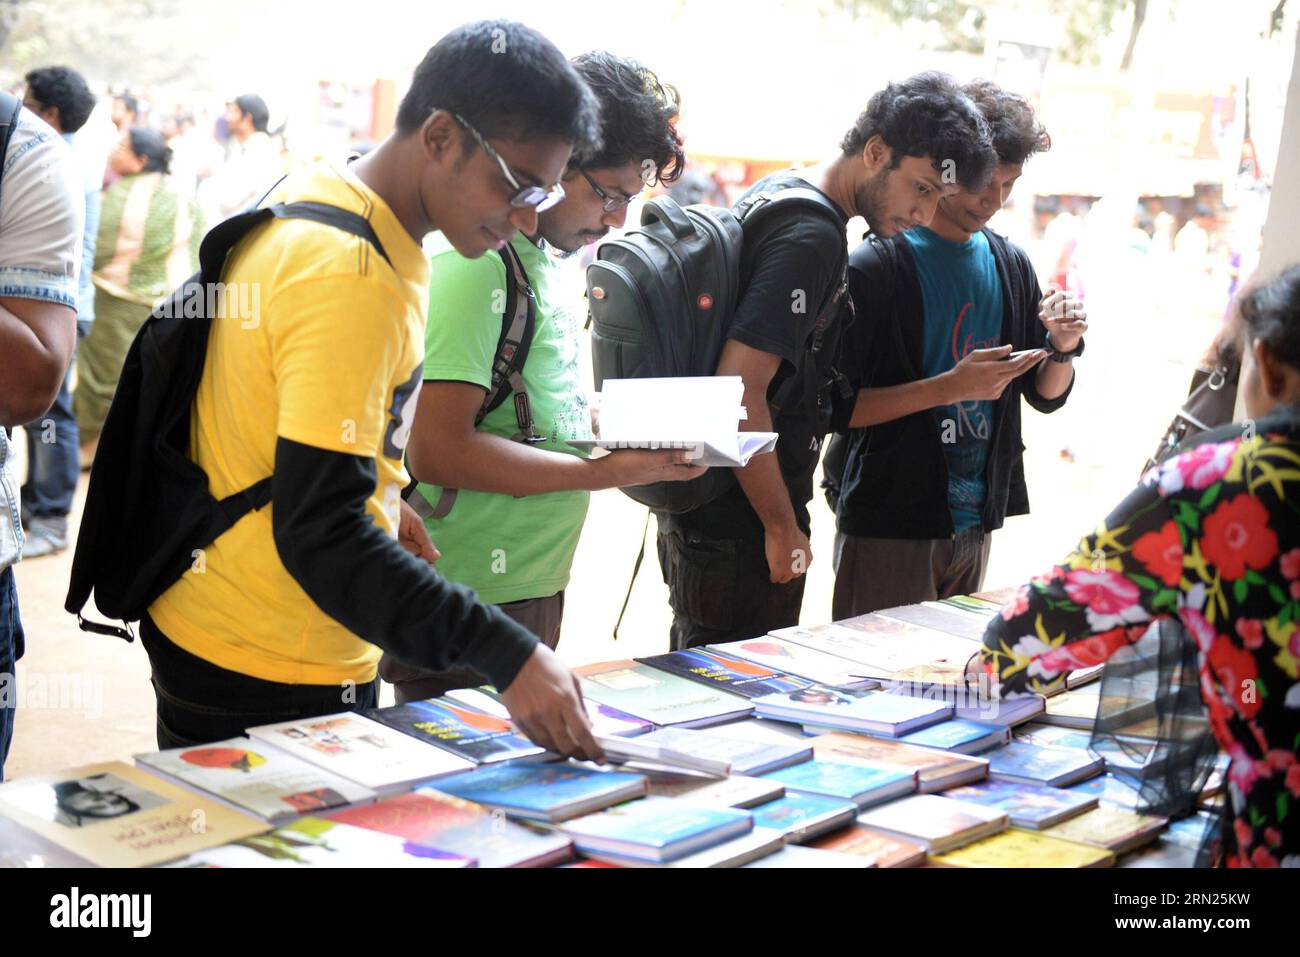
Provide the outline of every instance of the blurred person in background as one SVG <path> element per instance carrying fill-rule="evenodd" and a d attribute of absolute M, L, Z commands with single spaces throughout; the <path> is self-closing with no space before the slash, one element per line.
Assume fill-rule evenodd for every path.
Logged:
<path fill-rule="evenodd" d="M 73 407 L 71 388 L 74 363 L 69 364 L 56 400 L 41 419 L 27 423 L 28 476 L 22 490 L 22 522 L 27 531 L 22 557 L 35 559 L 67 548 L 67 518 L 70 512 L 79 474 L 79 433 Z M 33 70 L 25 76 L 24 106 L 42 119 L 71 146 L 94 109 L 96 100 L 81 75 L 68 67 L 56 66 Z M 77 328 L 79 341 L 89 330 L 94 317 L 94 295 L 89 266 L 93 259 L 100 212 L 99 184 L 104 170 L 79 162 L 83 176 L 84 225 L 81 247 L 77 302 Z"/>
<path fill-rule="evenodd" d="M 198 270 L 198 247 L 205 229 L 201 212 L 192 196 L 177 186 L 169 175 L 171 152 L 159 131 L 137 127 L 126 130 L 109 160 L 111 169 L 121 178 L 104 192 L 92 277 L 95 288 L 95 322 L 79 350 L 80 359 L 74 402 L 84 461 L 91 461 L 129 346 L 154 306 Z"/>
<path fill-rule="evenodd" d="M 206 180 L 199 191 L 199 199 L 210 221 L 214 224 L 251 206 L 274 185 L 285 171 L 278 146 L 267 131 L 270 115 L 266 102 L 257 94 L 245 94 L 237 97 L 227 105 L 224 119 L 230 136 L 230 151 L 223 165 Z"/>

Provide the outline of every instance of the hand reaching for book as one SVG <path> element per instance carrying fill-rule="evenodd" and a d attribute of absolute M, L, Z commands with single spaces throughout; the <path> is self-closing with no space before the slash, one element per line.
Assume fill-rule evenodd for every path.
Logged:
<path fill-rule="evenodd" d="M 585 710 L 578 680 L 547 645 L 539 643 L 511 683 L 499 693 L 517 728 L 536 744 L 563 756 L 599 761 L 604 761 L 604 752 L 594 738 L 593 731 Z"/>

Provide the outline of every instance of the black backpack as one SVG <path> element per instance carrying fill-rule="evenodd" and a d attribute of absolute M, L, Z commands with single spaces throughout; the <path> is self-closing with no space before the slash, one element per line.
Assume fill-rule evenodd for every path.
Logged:
<path fill-rule="evenodd" d="M 740 298 L 740 261 L 744 237 L 775 212 L 799 207 L 833 219 L 839 229 L 845 225 L 841 213 L 823 194 L 813 188 L 791 184 L 748 195 L 732 210 L 700 205 L 681 207 L 668 196 L 649 201 L 642 212 L 641 227 L 600 245 L 586 275 L 594 378 L 598 391 L 606 378 L 635 378 L 714 375 Z M 806 362 L 812 363 L 817 375 L 790 376 L 770 399 L 774 413 L 802 401 L 811 415 L 821 404 L 828 387 L 839 379 L 833 363 L 843 325 L 836 321 L 845 297 L 846 248 L 839 266 L 839 279 L 819 305 L 814 330 L 806 346 Z M 659 512 L 686 513 L 718 498 L 735 484 L 734 470 L 721 467 L 688 482 L 666 482 L 621 489 L 631 498 Z"/>
<path fill-rule="evenodd" d="M 352 212 L 322 203 L 300 202 L 254 209 L 225 220 L 206 233 L 200 248 L 200 270 L 153 310 L 130 346 L 101 435 L 92 469 L 65 605 L 83 630 L 134 639 L 130 630 L 86 620 L 81 613 L 92 592 L 99 612 L 124 622 L 139 621 L 152 602 L 184 574 L 202 550 L 248 513 L 271 502 L 271 475 L 219 501 L 210 493 L 207 474 L 189 458 L 191 409 L 203 371 L 210 332 L 227 255 L 247 233 L 274 218 L 309 220 L 362 237 L 392 265 L 368 221 Z"/>

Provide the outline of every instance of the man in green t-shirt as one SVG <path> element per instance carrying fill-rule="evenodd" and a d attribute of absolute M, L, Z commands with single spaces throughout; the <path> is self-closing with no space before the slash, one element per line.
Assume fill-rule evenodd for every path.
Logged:
<path fill-rule="evenodd" d="M 639 63 L 596 51 L 572 61 L 601 104 L 603 144 L 597 154 L 572 161 L 563 177 L 564 201 L 540 213 L 538 232 L 510 242 L 535 297 L 535 330 L 521 375 L 533 418 L 530 440 L 524 443 L 513 395 L 475 424 L 488 391 L 507 298 L 506 259 L 495 253 L 469 260 L 441 241 L 433 245 L 423 383 L 407 451 L 409 472 L 421 482 L 415 492 L 431 508 L 447 504 L 446 489 L 456 489 L 448 513 L 425 523 L 441 554 L 437 570 L 449 580 L 474 588 L 482 601 L 495 604 L 554 649 L 559 640 L 564 594 L 592 490 L 698 477 L 702 470 L 688 464 L 687 452 L 625 450 L 589 459 L 566 443 L 591 437 L 590 413 L 578 366 L 580 338 L 576 288 L 568 282 L 557 257 L 576 252 L 624 223 L 628 204 L 651 182 L 673 182 L 683 173 L 685 159 L 676 130 L 677 93 Z M 434 697 L 450 689 L 487 683 L 475 671 L 420 672 L 385 655 L 379 673 L 394 684 L 398 702 Z"/>

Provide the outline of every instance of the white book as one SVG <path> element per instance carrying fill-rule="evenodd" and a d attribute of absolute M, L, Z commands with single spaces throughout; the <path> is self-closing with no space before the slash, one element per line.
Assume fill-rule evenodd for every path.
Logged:
<path fill-rule="evenodd" d="M 473 762 L 352 712 L 249 728 L 249 736 L 383 794 L 405 791 L 420 783 L 474 768 Z"/>
<path fill-rule="evenodd" d="M 858 816 L 858 823 L 904 839 L 922 843 L 931 854 L 940 854 L 1007 829 L 1009 816 L 1000 810 L 931 794 L 906 797 L 866 811 Z"/>
<path fill-rule="evenodd" d="M 635 738 L 629 739 L 600 736 L 599 741 L 609 757 L 645 760 L 720 775 L 757 775 L 812 759 L 812 746 L 792 741 L 786 744 L 776 744 L 704 731 L 681 728 L 663 728 Z"/>
<path fill-rule="evenodd" d="M 861 690 L 869 690 L 879 686 L 879 682 L 874 679 L 861 677 L 862 666 L 841 656 L 829 654 L 783 639 L 768 635 L 756 638 L 709 646 L 713 650 L 732 655 L 769 668 L 829 686 Z"/>

